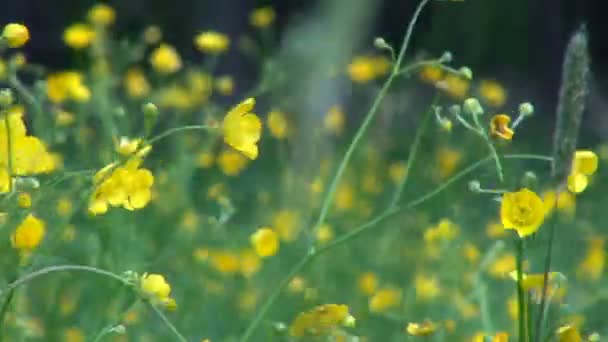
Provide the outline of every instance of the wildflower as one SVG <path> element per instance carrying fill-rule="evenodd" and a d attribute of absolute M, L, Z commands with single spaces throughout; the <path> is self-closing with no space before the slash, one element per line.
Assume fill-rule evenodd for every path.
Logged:
<path fill-rule="evenodd" d="M 29 213 L 26 217 L 15 230 L 11 237 L 11 241 L 13 248 L 18 249 L 23 254 L 28 254 L 39 246 L 45 235 L 46 231 L 46 226 L 45 222 Z"/>
<path fill-rule="evenodd" d="M 257 143 L 260 139 L 261 135 L 261 123 L 259 118 L 251 112 L 255 104 L 254 98 L 248 98 L 231 109 L 224 118 L 222 127 L 224 135 L 224 142 L 249 158 L 253 160 L 257 158 L 258 154 L 258 148 Z"/>
<path fill-rule="evenodd" d="M 512 229 L 516 230 L 521 239 L 536 232 L 543 222 L 546 213 L 543 201 L 537 194 L 526 188 L 524 188 L 516 192 L 508 192 L 503 195 L 500 212 L 501 221 L 505 229 Z"/>
<path fill-rule="evenodd" d="M 78 328 L 74 327 L 70 327 L 63 332 L 63 341 L 68 342 L 85 342 L 86 340 L 85 336 L 82 330 Z"/>
<path fill-rule="evenodd" d="M 182 66 L 182 62 L 180 56 L 173 46 L 163 43 L 158 47 L 151 53 L 149 61 L 153 69 L 157 72 L 161 74 L 172 74 L 180 70 Z"/>
<path fill-rule="evenodd" d="M 170 310 L 176 309 L 176 303 L 174 299 L 170 297 L 171 290 L 171 286 L 168 284 L 163 276 L 159 274 L 150 274 L 146 273 L 140 277 L 139 288 L 144 296 L 155 304 L 159 304 Z"/>
<path fill-rule="evenodd" d="M 215 161 L 215 157 L 212 153 L 208 152 L 202 152 L 197 155 L 196 162 L 198 167 L 205 169 L 212 167 Z"/>
<path fill-rule="evenodd" d="M 604 249 L 605 241 L 603 238 L 593 238 L 588 241 L 587 251 L 585 258 L 581 261 L 577 270 L 577 276 L 580 278 L 595 281 L 599 280 L 602 276 L 606 257 L 606 253 Z"/>
<path fill-rule="evenodd" d="M 399 305 L 401 301 L 402 295 L 401 291 L 397 289 L 389 288 L 381 289 L 374 293 L 374 294 L 369 300 L 369 310 L 372 312 L 384 312 Z"/>
<path fill-rule="evenodd" d="M 30 37 L 28 28 L 24 25 L 15 23 L 8 23 L 4 28 L 2 33 L 2 37 L 6 42 L 9 47 L 14 48 L 22 47 L 28 41 Z"/>
<path fill-rule="evenodd" d="M 248 159 L 239 153 L 232 150 L 223 150 L 220 154 L 217 159 L 217 163 L 223 173 L 228 176 L 236 176 L 246 167 L 248 163 Z"/>
<path fill-rule="evenodd" d="M 560 211 L 565 213 L 571 216 L 574 215 L 576 208 L 576 197 L 572 193 L 565 191 L 559 191 L 556 200 L 556 194 L 553 190 L 544 192 L 542 197 L 546 212 L 549 213 L 556 207 Z"/>
<path fill-rule="evenodd" d="M 376 274 L 372 272 L 365 272 L 360 275 L 358 279 L 358 285 L 359 289 L 364 295 L 369 296 L 373 295 L 376 291 L 379 282 L 378 278 Z"/>
<path fill-rule="evenodd" d="M 241 274 L 246 277 L 250 277 L 257 273 L 261 266 L 261 262 L 260 257 L 257 253 L 250 249 L 247 249 L 240 252 L 239 258 L 239 262 L 240 270 Z"/>
<path fill-rule="evenodd" d="M 84 82 L 84 77 L 82 73 L 75 71 L 63 71 L 50 74 L 47 79 L 47 97 L 54 103 L 61 103 L 68 100 L 72 100 L 76 102 L 87 102 L 91 96 L 91 92 Z"/>
<path fill-rule="evenodd" d="M 282 209 L 273 215 L 272 220 L 272 225 L 283 241 L 292 241 L 296 239 L 299 233 L 299 225 L 298 225 L 300 216 L 299 213 L 291 209 Z"/>
<path fill-rule="evenodd" d="M 387 74 L 390 68 L 390 63 L 384 56 L 360 56 L 353 59 L 349 65 L 347 71 L 352 81 L 358 83 L 366 83 Z"/>
<path fill-rule="evenodd" d="M 146 44 L 151 45 L 156 45 L 162 40 L 163 34 L 161 30 L 158 26 L 152 25 L 147 27 L 146 27 L 143 33 L 143 37 Z"/>
<path fill-rule="evenodd" d="M 306 312 L 300 313 L 291 324 L 289 328 L 289 335 L 296 337 L 303 337 L 307 335 L 318 336 L 322 336 L 327 335 L 340 326 L 344 326 L 351 327 L 355 325 L 355 318 L 349 314 L 348 306 L 339 304 L 325 304 L 316 307 Z"/>
<path fill-rule="evenodd" d="M 419 74 L 420 79 L 425 82 L 429 83 L 434 84 L 439 81 L 440 81 L 444 74 L 443 71 L 439 65 L 425 65 L 421 70 Z"/>
<path fill-rule="evenodd" d="M 213 54 L 218 54 L 223 52 L 228 49 L 230 44 L 230 40 L 228 36 L 224 34 L 218 32 L 212 31 L 207 31 L 198 34 L 194 39 L 194 43 L 196 48 L 201 52 Z"/>
<path fill-rule="evenodd" d="M 278 251 L 279 247 L 279 242 L 278 235 L 275 231 L 268 227 L 264 227 L 257 230 L 250 238 L 251 243 L 255 250 L 258 256 L 263 257 L 267 257 L 275 255 Z"/>
<path fill-rule="evenodd" d="M 151 188 L 154 182 L 154 177 L 150 170 L 139 167 L 144 160 L 139 155 L 135 155 L 122 166 L 116 167 L 114 163 L 108 165 L 96 173 L 93 181 L 95 186 L 95 190 L 90 199 L 89 204 L 89 212 L 94 215 L 103 214 L 107 212 L 109 205 L 114 207 L 121 206 L 128 210 L 136 210 L 144 208 L 151 201 Z"/>
<path fill-rule="evenodd" d="M 134 67 L 127 71 L 123 80 L 123 86 L 126 91 L 128 96 L 132 98 L 138 99 L 143 97 L 147 95 L 150 91 L 150 85 L 148 82 L 142 69 L 138 67 Z"/>
<path fill-rule="evenodd" d="M 598 157 L 593 151 L 585 150 L 580 150 L 575 152 L 573 160 L 570 174 L 568 177 L 568 189 L 572 192 L 577 194 L 583 192 L 586 188 L 588 184 L 588 177 L 594 174 L 598 167 Z"/>
<path fill-rule="evenodd" d="M 249 20 L 250 24 L 255 27 L 260 28 L 264 28 L 270 26 L 274 21 L 276 17 L 276 13 L 272 7 L 266 6 L 268 7 L 263 7 L 255 9 L 250 15 Z"/>
<path fill-rule="evenodd" d="M 433 299 L 437 297 L 441 294 L 441 289 L 437 278 L 424 275 L 417 275 L 415 278 L 415 282 L 416 298 L 422 300 L 429 300 Z"/>
<path fill-rule="evenodd" d="M 507 236 L 508 235 L 502 224 L 496 221 L 492 221 L 487 224 L 486 229 L 486 234 L 489 238 L 494 239 L 499 239 Z"/>
<path fill-rule="evenodd" d="M 69 198 L 64 196 L 59 198 L 56 205 L 56 213 L 61 217 L 68 217 L 69 215 L 72 211 L 73 206 L 72 202 Z"/>
<path fill-rule="evenodd" d="M 272 136 L 280 140 L 284 139 L 288 136 L 289 132 L 289 125 L 286 117 L 284 113 L 277 110 L 273 110 L 268 114 L 267 123 L 268 128 Z"/>
<path fill-rule="evenodd" d="M 478 261 L 480 257 L 480 253 L 478 248 L 473 244 L 469 242 L 468 242 L 464 244 L 463 253 L 465 257 L 469 263 L 474 264 Z"/>
<path fill-rule="evenodd" d="M 576 327 L 569 325 L 566 325 L 559 327 L 556 332 L 558 337 L 558 342 L 581 342 L 582 340 L 580 333 Z"/>
<path fill-rule="evenodd" d="M 421 323 L 417 323 L 411 322 L 407 324 L 406 330 L 409 335 L 414 336 L 429 336 L 433 334 L 438 328 L 436 324 L 429 320 L 425 320 L 425 321 Z"/>
<path fill-rule="evenodd" d="M 32 199 L 30 194 L 28 193 L 20 193 L 17 198 L 17 202 L 19 207 L 25 209 L 30 208 L 32 204 Z"/>
<path fill-rule="evenodd" d="M 459 164 L 462 159 L 462 154 L 460 151 L 447 147 L 441 147 L 437 152 L 436 157 L 437 163 L 438 161 L 437 175 L 440 179 L 444 179 L 452 175 L 454 171 Z"/>
<path fill-rule="evenodd" d="M 505 332 L 497 332 L 492 339 L 492 342 L 508 342 L 509 338 L 509 334 Z"/>
<path fill-rule="evenodd" d="M 522 276 L 521 283 L 524 291 L 529 292 L 534 300 L 540 301 L 542 297 L 542 293 L 544 285 L 544 274 L 534 274 L 522 273 L 521 278 Z M 547 292 L 549 298 L 556 300 L 562 299 L 566 291 L 565 287 L 561 286 L 559 280 L 564 278 L 562 274 L 558 272 L 549 272 L 547 276 L 548 284 Z M 514 270 L 509 273 L 510 278 L 517 282 L 517 272 Z"/>
<path fill-rule="evenodd" d="M 503 114 L 500 114 L 493 116 L 490 122 L 490 133 L 492 136 L 496 136 L 504 140 L 511 140 L 514 133 L 513 129 L 509 127 L 509 123 L 511 122 L 511 118 L 507 115 Z"/>
<path fill-rule="evenodd" d="M 503 277 L 508 274 L 516 268 L 516 259 L 514 255 L 509 253 L 502 256 L 496 259 L 490 266 L 488 271 L 492 276 L 497 277 Z"/>
<path fill-rule="evenodd" d="M 55 111 L 55 124 L 60 127 L 63 127 L 71 125 L 75 122 L 76 119 L 73 113 L 63 110 L 59 109 Z"/>
<path fill-rule="evenodd" d="M 66 28 L 63 34 L 63 40 L 66 45 L 72 48 L 77 49 L 83 49 L 89 46 L 95 38 L 96 35 L 94 30 L 88 25 L 83 23 L 75 23 Z"/>
<path fill-rule="evenodd" d="M 229 96 L 233 94 L 235 85 L 234 86 L 234 81 L 233 77 L 228 75 L 224 75 L 224 76 L 217 77 L 215 82 L 215 86 L 217 90 L 220 94 L 225 96 Z"/>
<path fill-rule="evenodd" d="M 451 97 L 455 99 L 464 99 L 468 92 L 470 87 L 470 82 L 461 76 L 452 74 L 448 74 L 443 80 L 437 83 L 437 87 L 447 93 Z"/>
<path fill-rule="evenodd" d="M 234 253 L 230 251 L 213 251 L 210 255 L 211 264 L 215 269 L 221 273 L 227 274 L 231 274 L 236 272 L 240 270 L 240 261 L 238 256 Z"/>
<path fill-rule="evenodd" d="M 479 87 L 479 93 L 481 98 L 488 104 L 493 107 L 500 107 L 504 105 L 507 99 L 507 94 L 504 88 L 499 82 L 491 80 L 481 80 Z"/>
<path fill-rule="evenodd" d="M 119 141 L 116 144 L 116 151 L 120 154 L 124 156 L 128 156 L 136 152 L 142 142 L 142 139 L 131 139 L 127 137 L 121 137 Z"/>
<path fill-rule="evenodd" d="M 92 23 L 98 25 L 103 26 L 107 26 L 112 24 L 115 20 L 115 12 L 113 8 L 105 4 L 95 4 L 89 11 L 87 15 L 88 20 Z"/>
<path fill-rule="evenodd" d="M 324 128 L 329 132 L 337 136 L 341 135 L 344 129 L 345 119 L 345 115 L 341 106 L 335 105 L 330 108 L 325 116 L 324 121 Z"/>
<path fill-rule="evenodd" d="M 440 241 L 449 241 L 454 239 L 457 235 L 459 231 L 459 227 L 449 219 L 445 218 L 440 220 L 440 221 L 437 225 L 426 230 L 424 234 L 424 241 L 428 243 L 434 243 Z"/>
<path fill-rule="evenodd" d="M 323 225 L 319 227 L 316 231 L 316 238 L 317 240 L 320 244 L 324 244 L 332 240 L 334 236 L 333 230 L 332 230 L 331 226 L 327 224 L 323 224 Z"/>
<path fill-rule="evenodd" d="M 338 187 L 335 194 L 334 201 L 335 208 L 339 211 L 345 211 L 349 210 L 353 208 L 355 203 L 355 191 L 352 185 L 349 183 L 342 182 Z"/>
<path fill-rule="evenodd" d="M 398 161 L 391 163 L 388 168 L 389 179 L 394 183 L 396 184 L 400 184 L 402 182 L 406 175 L 408 171 L 407 164 L 403 161 Z"/>

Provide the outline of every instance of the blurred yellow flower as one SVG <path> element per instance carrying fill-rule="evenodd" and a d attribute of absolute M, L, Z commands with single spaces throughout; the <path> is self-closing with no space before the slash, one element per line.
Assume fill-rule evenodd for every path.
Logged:
<path fill-rule="evenodd" d="M 492 342 L 508 342 L 509 340 L 509 334 L 505 332 L 497 332 L 492 339 Z"/>
<path fill-rule="evenodd" d="M 585 150 L 579 150 L 574 153 L 571 171 L 568 180 L 568 189 L 572 192 L 577 194 L 583 192 L 586 188 L 588 184 L 588 177 L 594 174 L 598 167 L 598 157 L 593 151 Z"/>
<path fill-rule="evenodd" d="M 439 65 L 425 65 L 421 70 L 419 74 L 420 79 L 425 82 L 433 84 L 441 80 L 444 75 L 443 71 Z"/>
<path fill-rule="evenodd" d="M 289 135 L 289 131 L 290 127 L 287 119 L 285 113 L 277 110 L 272 110 L 268 115 L 266 122 L 271 135 L 279 140 L 284 139 Z"/>
<path fill-rule="evenodd" d="M 299 222 L 300 216 L 298 212 L 294 210 L 290 209 L 282 209 L 275 213 L 272 218 L 272 226 L 276 231 L 279 235 L 282 240 L 287 242 L 294 241 L 297 237 L 299 233 Z"/>
<path fill-rule="evenodd" d="M 22 47 L 28 41 L 30 37 L 28 28 L 24 25 L 16 23 L 10 23 L 5 25 L 2 33 L 2 37 L 6 42 L 9 47 L 14 48 Z"/>
<path fill-rule="evenodd" d="M 402 292 L 400 290 L 392 288 L 386 288 L 376 291 L 373 295 L 369 300 L 369 310 L 372 312 L 384 312 L 388 310 L 399 306 L 401 301 L 402 296 Z"/>
<path fill-rule="evenodd" d="M 65 44 L 69 47 L 76 49 L 83 49 L 91 45 L 96 36 L 95 32 L 89 25 L 82 23 L 76 23 L 71 25 L 66 28 L 63 34 L 63 40 Z"/>
<path fill-rule="evenodd" d="M 230 42 L 230 38 L 226 35 L 218 32 L 212 31 L 205 31 L 207 32 L 202 32 L 195 36 L 194 40 L 194 44 L 197 49 L 202 52 L 213 54 L 217 54 L 221 53 L 225 51 L 229 48 Z"/>
<path fill-rule="evenodd" d="M 151 300 L 154 304 L 161 305 L 169 310 L 174 310 L 177 306 L 175 300 L 170 297 L 171 289 L 170 285 L 168 284 L 163 276 L 159 274 L 150 274 L 146 273 L 140 277 L 139 289 L 147 299 Z"/>
<path fill-rule="evenodd" d="M 215 86 L 217 90 L 221 95 L 228 96 L 232 95 L 234 91 L 235 85 L 234 79 L 233 77 L 228 75 L 224 75 L 224 76 L 217 77 L 215 81 Z"/>
<path fill-rule="evenodd" d="M 136 152 L 140 146 L 142 142 L 143 142 L 141 138 L 132 139 L 127 137 L 122 136 L 118 141 L 116 141 L 115 151 L 124 156 L 129 156 Z"/>
<path fill-rule="evenodd" d="M 437 83 L 437 87 L 445 92 L 449 96 L 455 99 L 460 100 L 465 98 L 468 93 L 470 86 L 470 82 L 461 76 L 453 74 L 448 74 L 444 79 Z"/>
<path fill-rule="evenodd" d="M 375 293 L 379 283 L 379 280 L 376 274 L 372 272 L 364 272 L 359 276 L 358 281 L 358 288 L 363 294 L 367 296 L 371 296 Z"/>
<path fill-rule="evenodd" d="M 325 244 L 332 240 L 334 236 L 334 233 L 332 227 L 328 224 L 323 224 L 323 225 L 319 227 L 316 231 L 316 237 L 317 241 L 321 244 Z"/>
<path fill-rule="evenodd" d="M 256 101 L 252 98 L 248 98 L 231 109 L 226 115 L 223 121 L 222 127 L 224 135 L 224 139 L 225 143 L 242 153 L 250 159 L 256 159 L 258 155 L 258 148 L 257 143 L 261 137 L 261 122 L 257 115 L 251 113 Z"/>
<path fill-rule="evenodd" d="M 258 256 L 262 257 L 266 257 L 273 256 L 278 252 L 279 248 L 279 241 L 278 234 L 272 229 L 268 227 L 264 227 L 257 230 L 250 238 L 250 242 Z"/>
<path fill-rule="evenodd" d="M 576 327 L 569 325 L 565 325 L 560 327 L 559 327 L 556 332 L 558 338 L 558 342 L 579 342 L 583 341 L 583 340 L 580 333 Z"/>
<path fill-rule="evenodd" d="M 132 98 L 138 99 L 143 97 L 147 95 L 150 91 L 150 86 L 145 75 L 143 71 L 140 67 L 133 67 L 128 70 L 125 75 L 123 81 L 123 86 L 126 91 L 127 95 Z"/>
<path fill-rule="evenodd" d="M 452 175 L 456 168 L 459 164 L 462 159 L 462 154 L 460 151 L 444 146 L 439 148 L 436 155 L 436 159 L 438 164 L 438 168 L 436 170 L 437 174 L 436 175 L 442 180 Z"/>
<path fill-rule="evenodd" d="M 487 224 L 486 229 L 486 234 L 489 238 L 494 239 L 499 239 L 507 236 L 508 234 L 501 223 L 497 221 L 492 221 Z"/>
<path fill-rule="evenodd" d="M 355 190 L 350 183 L 342 182 L 338 187 L 335 194 L 334 200 L 334 204 L 337 211 L 345 211 L 349 210 L 353 208 L 355 203 Z"/>
<path fill-rule="evenodd" d="M 56 213 L 61 217 L 67 217 L 71 214 L 73 206 L 72 201 L 69 197 L 63 196 L 57 200 L 56 209 Z"/>
<path fill-rule="evenodd" d="M 250 277 L 257 273 L 261 267 L 261 263 L 260 256 L 250 249 L 245 250 L 241 251 L 239 256 L 240 258 L 239 262 L 241 275 L 242 273 L 244 277 Z"/>
<path fill-rule="evenodd" d="M 490 122 L 490 134 L 493 136 L 498 137 L 504 140 L 512 140 L 514 133 L 513 129 L 509 127 L 510 121 L 511 123 L 511 119 L 508 115 L 502 114 L 497 115 L 493 116 Z"/>
<path fill-rule="evenodd" d="M 327 131 L 336 136 L 340 136 L 343 132 L 345 123 L 345 115 L 343 110 L 341 106 L 335 105 L 330 108 L 326 114 L 324 120 L 324 127 Z"/>
<path fill-rule="evenodd" d="M 74 114 L 70 112 L 63 110 L 59 109 L 55 111 L 55 122 L 57 126 L 62 127 L 69 126 L 73 124 L 75 122 L 76 118 Z"/>
<path fill-rule="evenodd" d="M 351 327 L 355 325 L 355 318 L 349 314 L 348 306 L 337 304 L 326 304 L 317 306 L 309 311 L 300 313 L 291 324 L 289 328 L 289 335 L 296 337 L 303 337 L 307 335 L 318 336 L 322 336 L 327 335 L 341 326 Z"/>
<path fill-rule="evenodd" d="M 256 8 L 255 10 L 251 12 L 249 19 L 251 25 L 258 28 L 264 28 L 270 26 L 274 22 L 276 15 L 275 10 L 271 7 L 267 6 L 267 7 Z"/>
<path fill-rule="evenodd" d="M 27 254 L 39 246 L 45 235 L 46 231 L 46 226 L 45 222 L 31 214 L 28 214 L 24 220 L 19 225 L 11 237 L 11 241 L 13 248 L 18 249 L 22 254 Z"/>
<path fill-rule="evenodd" d="M 82 330 L 78 328 L 74 327 L 71 327 L 66 329 L 63 333 L 63 341 L 66 342 L 85 342 L 86 340 L 85 336 Z"/>
<path fill-rule="evenodd" d="M 436 277 L 424 275 L 417 275 L 415 278 L 415 284 L 416 298 L 423 301 L 431 300 L 437 297 L 441 294 L 441 290 L 438 279 Z"/>
<path fill-rule="evenodd" d="M 220 169 L 225 175 L 230 176 L 235 176 L 239 174 L 246 167 L 248 163 L 248 159 L 241 154 L 232 150 L 224 149 L 219 155 L 217 159 L 217 163 Z"/>
<path fill-rule="evenodd" d="M 91 92 L 84 82 L 84 76 L 82 73 L 75 71 L 63 71 L 50 74 L 47 78 L 47 95 L 50 100 L 55 103 L 61 103 L 67 100 L 71 100 L 77 102 L 87 102 L 91 96 Z"/>
<path fill-rule="evenodd" d="M 558 193 L 557 202 L 556 201 L 556 195 L 554 191 L 547 191 L 542 194 L 543 201 L 547 214 L 551 212 L 556 206 L 558 210 L 570 216 L 574 215 L 576 208 L 576 196 L 571 193 L 567 191 L 561 191 Z"/>
<path fill-rule="evenodd" d="M 502 256 L 493 261 L 488 270 L 491 275 L 495 277 L 500 278 L 504 277 L 514 270 L 516 267 L 516 259 L 514 255 L 509 253 Z"/>
<path fill-rule="evenodd" d="M 151 26 L 146 27 L 143 33 L 143 37 L 146 44 L 151 45 L 155 45 L 159 43 L 162 39 L 163 35 L 162 31 L 159 26 L 153 25 L 149 25 Z"/>
<path fill-rule="evenodd" d="M 460 229 L 457 224 L 446 218 L 442 218 L 436 226 L 433 226 L 427 229 L 424 234 L 424 241 L 428 243 L 434 243 L 442 241 L 450 241 L 454 239 L 458 234 Z"/>
<path fill-rule="evenodd" d="M 463 253 L 465 258 L 468 262 L 472 264 L 476 264 L 480 257 L 480 252 L 478 248 L 472 243 L 470 242 L 466 242 L 463 248 Z"/>
<path fill-rule="evenodd" d="M 410 336 L 429 336 L 436 332 L 438 328 L 436 324 L 429 320 L 425 320 L 425 321 L 421 323 L 417 323 L 411 322 L 407 324 L 406 331 Z"/>
<path fill-rule="evenodd" d="M 230 251 L 223 251 L 212 251 L 210 254 L 210 261 L 212 266 L 218 271 L 225 274 L 230 274 L 235 273 L 240 270 L 240 260 L 238 256 L 234 253 Z"/>
<path fill-rule="evenodd" d="M 32 203 L 32 199 L 30 194 L 26 192 L 22 193 L 19 193 L 17 197 L 17 202 L 19 207 L 23 209 L 26 209 L 31 207 Z"/>
<path fill-rule="evenodd" d="M 492 80 L 481 80 L 479 87 L 479 93 L 481 98 L 489 105 L 493 107 L 500 107 L 504 105 L 507 99 L 507 93 L 505 89 L 499 82 Z"/>
<path fill-rule="evenodd" d="M 182 68 L 182 62 L 180 56 L 173 46 L 163 43 L 152 52 L 150 56 L 149 61 L 153 69 L 157 72 L 161 74 L 172 74 L 178 71 Z"/>
<path fill-rule="evenodd" d="M 400 184 L 405 178 L 407 174 L 408 170 L 406 162 L 402 161 L 398 161 L 391 163 L 388 168 L 388 174 L 391 181 L 395 184 Z"/>
<path fill-rule="evenodd" d="M 390 71 L 390 63 L 388 59 L 382 56 L 359 56 L 354 58 L 348 67 L 347 72 L 352 81 L 356 83 L 366 83 L 385 75 Z"/>
<path fill-rule="evenodd" d="M 594 281 L 598 281 L 602 276 L 606 258 L 606 254 L 604 246 L 605 244 L 605 238 L 596 237 L 589 240 L 585 258 L 580 263 L 576 272 L 578 278 Z"/>
<path fill-rule="evenodd" d="M 103 26 L 107 26 L 113 24 L 115 20 L 115 12 L 113 8 L 106 4 L 95 4 L 89 11 L 87 15 L 88 20 L 92 23 L 98 25 Z"/>
<path fill-rule="evenodd" d="M 198 167 L 205 169 L 207 169 L 213 166 L 215 162 L 215 156 L 210 152 L 208 152 L 204 151 L 206 152 L 201 152 L 197 155 L 196 162 Z"/>
<path fill-rule="evenodd" d="M 521 239 L 536 232 L 543 223 L 546 211 L 543 201 L 536 193 L 525 188 L 518 191 L 505 193 L 502 199 L 500 213 L 501 221 L 505 229 L 515 229 Z"/>

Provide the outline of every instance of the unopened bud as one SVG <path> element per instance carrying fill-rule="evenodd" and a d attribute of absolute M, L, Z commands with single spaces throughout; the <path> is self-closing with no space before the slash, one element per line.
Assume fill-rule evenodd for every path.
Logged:
<path fill-rule="evenodd" d="M 468 187 L 469 191 L 476 193 L 478 193 L 482 192 L 481 185 L 479 181 L 477 180 L 473 180 L 468 183 Z"/>
<path fill-rule="evenodd" d="M 456 116 L 460 115 L 461 111 L 461 106 L 459 105 L 455 104 L 451 106 L 450 106 L 448 110 L 448 111 L 451 115 Z"/>
<path fill-rule="evenodd" d="M 472 70 L 470 68 L 466 67 L 461 67 L 459 70 L 460 75 L 468 80 L 472 80 L 473 76 Z"/>
<path fill-rule="evenodd" d="M 525 116 L 531 116 L 534 112 L 534 108 L 532 104 L 528 102 L 524 102 L 526 103 L 521 103 L 519 107 L 519 111 L 520 115 Z"/>
<path fill-rule="evenodd" d="M 376 37 L 374 40 L 374 46 L 379 49 L 384 50 L 390 50 L 392 49 L 385 40 L 384 38 L 380 37 Z"/>
<path fill-rule="evenodd" d="M 8 107 L 12 104 L 14 100 L 12 92 L 13 91 L 9 88 L 5 88 L 0 90 L 0 107 L 4 108 Z"/>
<path fill-rule="evenodd" d="M 142 106 L 142 110 L 144 114 L 146 117 L 155 118 L 158 116 L 159 112 L 157 106 L 153 103 L 149 102 L 147 103 L 146 103 Z"/>
<path fill-rule="evenodd" d="M 467 113 L 474 115 L 482 115 L 484 114 L 484 110 L 477 98 L 469 98 L 464 101 L 463 108 Z"/>
<path fill-rule="evenodd" d="M 538 179 L 535 173 L 531 171 L 526 171 L 523 177 L 522 182 L 522 186 L 530 189 L 534 189 L 537 185 Z"/>
<path fill-rule="evenodd" d="M 453 57 L 452 53 L 448 51 L 445 51 L 439 59 L 440 63 L 449 63 L 452 61 Z"/>

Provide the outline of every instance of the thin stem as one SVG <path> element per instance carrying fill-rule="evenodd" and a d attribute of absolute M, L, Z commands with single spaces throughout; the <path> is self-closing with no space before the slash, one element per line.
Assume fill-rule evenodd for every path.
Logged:
<path fill-rule="evenodd" d="M 474 123 L 477 128 L 477 132 L 483 139 L 488 147 L 495 162 L 496 169 L 497 173 L 500 183 L 504 182 L 504 177 L 502 165 L 496 149 L 486 131 L 479 122 L 478 115 L 473 114 L 473 119 Z"/>
<path fill-rule="evenodd" d="M 205 125 L 191 125 L 189 126 L 183 126 L 169 129 L 151 138 L 146 142 L 151 145 L 153 145 L 152 144 L 161 140 L 169 136 L 180 132 L 192 130 L 212 130 L 216 129 Z"/>
<path fill-rule="evenodd" d="M 393 70 L 393 74 L 398 74 L 401 64 L 409 46 L 409 43 L 415 26 L 419 16 L 422 11 L 427 4 L 431 0 L 422 0 L 419 4 L 415 11 L 409 24 L 401 46 L 400 52 L 399 53 Z"/>
<path fill-rule="evenodd" d="M 122 321 L 129 312 L 140 302 L 140 298 L 136 298 L 122 313 L 119 320 L 118 319 L 118 323 L 110 325 L 105 327 L 98 333 L 93 341 L 94 342 L 98 342 L 102 340 L 102 338 L 113 332 L 115 332 L 115 329 L 120 325 Z"/>
<path fill-rule="evenodd" d="M 12 143 L 12 137 L 10 123 L 9 114 L 5 112 L 4 117 L 4 122 L 7 135 L 7 142 L 8 154 L 7 152 L 8 159 L 7 166 L 8 186 L 9 192 L 13 192 L 13 160 L 12 156 L 13 150 Z"/>
<path fill-rule="evenodd" d="M 36 113 L 37 117 L 42 117 L 43 111 L 41 106 L 34 96 L 18 78 L 14 69 L 10 74 L 8 78 L 8 82 L 11 87 L 15 89 L 17 93 L 23 100 L 27 105 L 34 109 Z"/>
<path fill-rule="evenodd" d="M 526 330 L 526 313 L 525 306 L 526 308 L 525 300 L 526 302 L 525 295 L 523 285 L 523 265 L 524 243 L 523 239 L 517 237 L 516 244 L 516 258 L 517 266 L 516 264 L 517 285 L 518 313 L 519 341 L 524 342 L 528 341 Z"/>
<path fill-rule="evenodd" d="M 397 204 L 401 197 L 406 184 L 409 179 L 412 167 L 418 153 L 420 143 L 425 132 L 428 122 L 432 115 L 439 100 L 439 95 L 437 94 L 434 98 L 432 103 L 430 107 L 424 116 L 417 131 L 406 162 L 406 171 L 405 175 L 398 185 L 396 190 L 390 203 L 389 207 L 393 207 Z"/>
<path fill-rule="evenodd" d="M 178 339 L 178 340 L 182 342 L 186 342 L 188 341 L 177 329 L 166 316 L 164 313 L 151 303 L 149 301 L 148 304 L 157 315 L 169 329 Z"/>

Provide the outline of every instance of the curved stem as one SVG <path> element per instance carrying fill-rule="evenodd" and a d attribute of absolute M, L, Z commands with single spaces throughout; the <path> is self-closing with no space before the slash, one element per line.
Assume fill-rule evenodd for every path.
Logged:
<path fill-rule="evenodd" d="M 178 339 L 178 340 L 182 342 L 186 342 L 188 341 L 177 329 L 165 315 L 164 313 L 151 303 L 149 301 L 148 304 L 152 309 L 169 329 Z"/>
<path fill-rule="evenodd" d="M 394 75 L 398 74 L 404 57 L 408 49 L 412 34 L 417 21 L 420 14 L 424 8 L 430 0 L 422 0 L 419 4 L 415 11 L 409 24 L 405 35 L 396 61 L 392 72 Z"/>
<path fill-rule="evenodd" d="M 205 125 L 191 125 L 189 126 L 185 126 L 173 128 L 167 130 L 147 140 L 147 143 L 151 145 L 154 143 L 159 141 L 169 136 L 183 131 L 196 130 L 212 130 L 216 129 Z"/>

